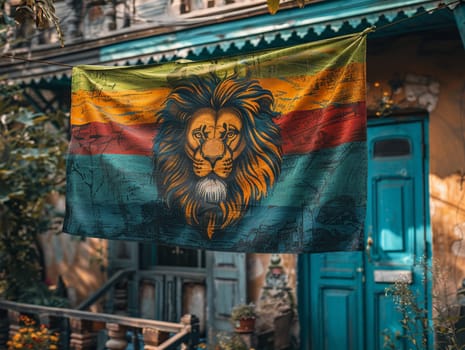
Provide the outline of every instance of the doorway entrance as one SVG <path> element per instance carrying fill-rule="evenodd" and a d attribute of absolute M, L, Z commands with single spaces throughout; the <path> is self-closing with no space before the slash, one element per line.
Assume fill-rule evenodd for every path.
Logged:
<path fill-rule="evenodd" d="M 430 281 L 424 278 L 425 266 L 431 265 L 431 233 L 429 227 L 428 184 L 428 158 L 427 154 L 428 126 L 426 118 L 417 116 L 370 120 L 368 128 L 368 195 L 365 231 L 365 251 L 312 254 L 299 256 L 299 316 L 301 328 L 301 349 L 324 350 L 342 349 L 351 350 L 380 350 L 384 348 L 385 334 L 389 334 L 396 345 L 396 349 L 407 349 L 407 344 L 403 339 L 400 318 L 391 297 L 385 295 L 385 290 L 400 278 L 407 279 L 413 292 L 418 294 L 422 306 L 431 310 Z M 427 349 L 432 349 L 433 345 L 431 341 Z"/>

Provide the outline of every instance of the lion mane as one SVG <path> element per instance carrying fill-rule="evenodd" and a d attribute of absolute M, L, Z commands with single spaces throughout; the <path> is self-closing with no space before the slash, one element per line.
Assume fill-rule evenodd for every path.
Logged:
<path fill-rule="evenodd" d="M 274 101 L 271 92 L 261 87 L 257 81 L 239 77 L 235 74 L 222 78 L 211 72 L 205 76 L 190 76 L 174 83 L 173 87 L 157 117 L 160 127 L 154 141 L 154 176 L 160 196 L 171 210 L 180 210 L 188 225 L 201 227 L 211 240 L 216 230 L 225 228 L 238 222 L 246 212 L 250 206 L 267 196 L 280 175 L 282 158 L 280 131 L 273 119 L 279 115 L 271 109 Z"/>

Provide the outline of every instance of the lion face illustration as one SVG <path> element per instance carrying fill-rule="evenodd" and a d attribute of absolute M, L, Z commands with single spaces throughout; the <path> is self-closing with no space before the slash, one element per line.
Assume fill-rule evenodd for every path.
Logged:
<path fill-rule="evenodd" d="M 221 79 L 214 74 L 202 77 L 192 76 L 177 82 L 167 98 L 159 115 L 160 129 L 154 141 L 154 173 L 160 195 L 170 208 L 181 211 L 187 224 L 204 228 L 209 238 L 213 236 L 214 231 L 235 224 L 241 219 L 252 203 L 257 202 L 267 195 L 280 174 L 282 158 L 281 143 L 279 129 L 273 120 L 278 114 L 272 110 L 273 98 L 270 91 L 262 88 L 257 82 L 238 77 L 234 75 Z"/>

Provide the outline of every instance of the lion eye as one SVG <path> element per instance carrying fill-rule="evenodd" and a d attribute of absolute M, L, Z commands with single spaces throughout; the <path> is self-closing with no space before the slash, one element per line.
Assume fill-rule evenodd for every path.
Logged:
<path fill-rule="evenodd" d="M 236 136 L 238 133 L 238 131 L 236 130 L 229 130 L 226 135 L 226 137 L 230 139 L 236 137 Z"/>
<path fill-rule="evenodd" d="M 193 137 L 197 139 L 201 139 L 202 137 L 202 132 L 200 131 L 194 131 L 192 134 Z"/>

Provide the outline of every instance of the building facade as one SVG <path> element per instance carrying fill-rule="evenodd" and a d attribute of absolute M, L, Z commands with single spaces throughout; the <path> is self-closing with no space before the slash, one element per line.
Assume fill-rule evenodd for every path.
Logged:
<path fill-rule="evenodd" d="M 99 308 L 140 317 L 175 321 L 185 313 L 194 313 L 200 317 L 202 334 L 212 341 L 214 332 L 230 329 L 229 316 L 232 306 L 242 302 L 255 302 L 263 307 L 263 335 L 270 325 L 264 300 L 274 288 L 292 315 L 281 328 L 289 336 L 284 345 L 302 349 L 383 349 L 387 336 L 401 349 L 408 345 L 402 339 L 403 330 L 392 299 L 384 292 L 402 275 L 420 296 L 420 304 L 429 311 L 427 318 L 434 318 L 433 304 L 452 303 L 436 298 L 434 277 L 423 278 L 425 270 L 437 265 L 450 273 L 445 286 L 439 286 L 453 299 L 465 276 L 465 53 L 465 4 L 455 0 L 445 5 L 441 1 L 395 0 L 312 1 L 299 9 L 294 2 L 284 2 L 276 15 L 270 15 L 264 1 L 167 1 L 163 0 L 105 1 L 66 0 L 57 2 L 56 7 L 65 35 L 65 47 L 61 47 L 53 29 L 30 37 L 27 24 L 18 30 L 18 45 L 8 50 L 14 57 L 0 59 L 0 75 L 25 86 L 25 96 L 36 109 L 44 112 L 69 111 L 71 66 L 85 64 L 114 65 L 150 64 L 182 59 L 204 60 L 313 41 L 356 32 L 375 25 L 377 29 L 368 36 L 367 73 L 369 125 L 368 130 L 369 169 L 365 252 L 300 255 L 240 254 L 197 251 L 130 242 L 88 239 L 83 244 L 64 235 L 43 237 L 44 246 L 50 248 L 47 263 L 51 278 L 62 275 L 76 306 L 119 270 L 132 270 L 130 277 L 117 285 L 107 303 Z M 432 349 L 435 337 L 430 335 L 427 347 Z M 101 264 L 106 273 L 94 273 Z"/>

